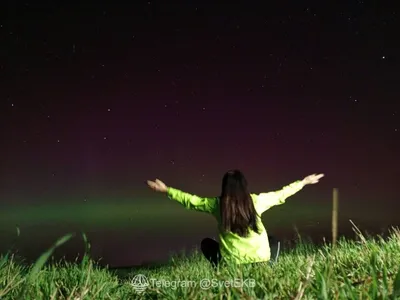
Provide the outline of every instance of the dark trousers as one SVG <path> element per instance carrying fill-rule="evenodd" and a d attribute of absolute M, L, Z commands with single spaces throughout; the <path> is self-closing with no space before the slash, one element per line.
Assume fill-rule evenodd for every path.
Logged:
<path fill-rule="evenodd" d="M 206 238 L 202 240 L 201 245 L 201 250 L 206 259 L 215 267 L 217 267 L 221 260 L 221 254 L 219 246 L 219 243 L 213 239 L 209 238 Z M 279 254 L 280 248 L 280 243 L 277 239 L 273 237 L 269 237 L 269 241 L 271 252 L 271 262 L 275 262 L 277 259 Z"/>
<path fill-rule="evenodd" d="M 216 268 L 221 260 L 221 254 L 219 246 L 219 243 L 213 239 L 209 238 L 206 238 L 202 240 L 201 245 L 201 250 L 206 259 Z"/>

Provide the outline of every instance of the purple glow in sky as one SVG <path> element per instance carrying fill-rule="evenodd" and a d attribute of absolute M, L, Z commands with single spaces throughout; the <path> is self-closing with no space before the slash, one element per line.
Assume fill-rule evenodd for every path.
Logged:
<path fill-rule="evenodd" d="M 144 184 L 145 179 L 161 178 L 168 184 L 192 193 L 209 195 L 218 194 L 223 173 L 232 168 L 243 169 L 255 193 L 275 189 L 316 171 L 327 175 L 321 184 L 296 196 L 302 206 L 320 202 L 329 204 L 333 187 L 339 187 L 342 201 L 372 214 L 378 202 L 384 215 L 399 209 L 399 112 L 399 70 L 398 11 L 393 7 L 374 6 L 362 1 L 328 5 L 318 2 L 293 1 L 283 5 L 239 4 L 225 6 L 194 1 L 179 4 L 129 3 L 115 5 L 95 4 L 37 4 L 27 1 L 2 4 L 0 10 L 6 16 L 0 25 L 0 92 L 1 155 L 0 160 L 0 206 L 49 204 L 58 205 L 105 202 L 118 204 L 121 200 L 141 203 L 156 197 Z M 154 206 L 163 201 L 153 199 Z"/>

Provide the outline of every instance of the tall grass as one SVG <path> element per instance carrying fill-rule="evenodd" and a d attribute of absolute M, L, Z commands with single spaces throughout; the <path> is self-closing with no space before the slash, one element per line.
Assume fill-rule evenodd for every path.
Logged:
<path fill-rule="evenodd" d="M 265 266 L 226 266 L 214 271 L 198 251 L 190 255 L 183 255 L 172 257 L 168 265 L 155 268 L 132 269 L 124 272 L 101 267 L 89 257 L 90 246 L 85 235 L 86 253 L 82 261 L 69 262 L 63 261 L 52 263 L 48 261 L 55 249 L 74 237 L 70 234 L 62 237 L 32 265 L 25 265 L 11 252 L 0 256 L 0 299 L 69 299 L 73 300 L 84 299 L 400 299 L 400 230 L 393 228 L 388 238 L 379 237 L 366 237 L 354 226 L 356 236 L 355 240 L 338 239 L 335 246 L 327 243 L 319 247 L 303 241 L 298 243 L 295 248 L 282 253 L 277 263 Z"/>

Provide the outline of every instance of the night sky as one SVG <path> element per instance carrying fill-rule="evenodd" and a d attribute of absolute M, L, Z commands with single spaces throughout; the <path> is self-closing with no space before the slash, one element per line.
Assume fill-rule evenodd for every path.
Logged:
<path fill-rule="evenodd" d="M 398 182 L 399 175 L 400 125 L 399 13 L 393 2 L 361 1 L 338 1 L 329 5 L 318 1 L 286 1 L 267 5 L 260 1 L 241 1 L 228 5 L 209 4 L 205 1 L 177 1 L 172 4 L 142 1 L 127 1 L 116 4 L 76 4 L 72 2 L 39 4 L 28 1 L 8 1 L 0 7 L 0 124 L 1 128 L 0 185 L 0 204 L 3 210 L 17 204 L 22 212 L 26 206 L 44 205 L 63 206 L 104 202 L 110 205 L 121 203 L 146 203 L 155 210 L 169 200 L 148 190 L 144 180 L 159 178 L 169 185 L 195 194 L 207 196 L 219 194 L 222 176 L 228 169 L 237 168 L 243 170 L 254 193 L 276 189 L 312 173 L 326 173 L 318 186 L 307 187 L 292 199 L 304 207 L 316 202 L 330 205 L 332 188 L 339 188 L 341 200 L 373 216 L 380 208 L 381 216 L 400 209 Z"/>

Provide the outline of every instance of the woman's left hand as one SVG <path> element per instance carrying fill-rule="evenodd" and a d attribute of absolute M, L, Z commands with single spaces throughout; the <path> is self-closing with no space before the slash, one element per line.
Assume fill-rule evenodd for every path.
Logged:
<path fill-rule="evenodd" d="M 147 185 L 152 189 L 157 192 L 167 193 L 168 188 L 163 182 L 158 179 L 157 179 L 154 181 L 147 180 Z"/>

